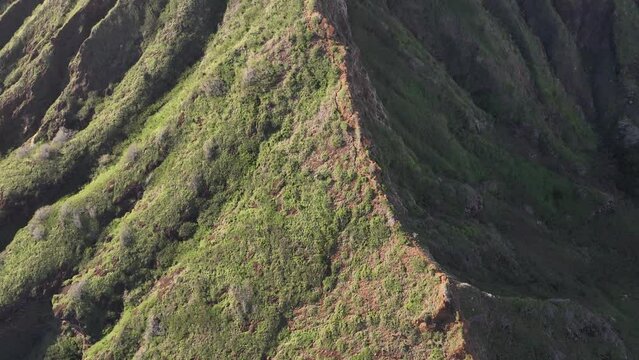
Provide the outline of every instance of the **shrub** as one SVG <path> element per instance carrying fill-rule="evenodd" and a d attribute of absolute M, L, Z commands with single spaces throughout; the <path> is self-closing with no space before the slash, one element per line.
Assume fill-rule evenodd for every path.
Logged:
<path fill-rule="evenodd" d="M 245 69 L 243 77 L 243 84 L 248 87 L 252 86 L 256 84 L 260 81 L 260 76 L 259 72 L 255 69 L 251 67 L 249 67 Z"/>
<path fill-rule="evenodd" d="M 124 156 L 126 163 L 130 164 L 134 162 L 139 158 L 140 152 L 139 146 L 136 144 L 131 144 L 127 149 L 125 152 Z"/>
<path fill-rule="evenodd" d="M 179 227 L 178 232 L 178 238 L 181 240 L 185 240 L 190 238 L 194 235 L 197 230 L 198 226 L 196 223 L 190 222 L 185 222 Z"/>
<path fill-rule="evenodd" d="M 84 293 L 84 288 L 87 282 L 87 279 L 83 279 L 78 282 L 72 284 L 69 288 L 67 294 L 72 301 L 80 301 Z"/>
<path fill-rule="evenodd" d="M 203 149 L 205 158 L 209 161 L 213 160 L 219 156 L 219 149 L 220 147 L 218 143 L 214 139 L 210 139 L 204 142 Z"/>
<path fill-rule="evenodd" d="M 244 88 L 260 91 L 271 91 L 281 77 L 283 69 L 274 64 L 269 61 L 263 60 L 258 63 L 247 66 L 242 75 L 242 84 Z"/>
<path fill-rule="evenodd" d="M 46 228 L 41 224 L 35 224 L 37 225 L 30 226 L 30 232 L 33 238 L 37 240 L 43 240 L 46 236 Z"/>
<path fill-rule="evenodd" d="M 82 216 L 83 212 L 82 209 L 75 208 L 72 204 L 68 203 L 64 203 L 60 209 L 58 216 L 61 225 L 64 225 L 70 223 L 77 229 L 80 230 L 84 227 Z"/>
<path fill-rule="evenodd" d="M 253 312 L 253 298 L 254 294 L 253 289 L 249 284 L 245 283 L 241 285 L 232 285 L 230 291 L 235 300 L 235 309 L 237 313 L 239 318 L 243 321 L 247 320 L 249 315 Z"/>
<path fill-rule="evenodd" d="M 55 360 L 59 359 L 78 360 L 82 359 L 82 341 L 78 337 L 60 336 L 56 342 L 56 343 L 49 347 L 44 357 L 45 360 Z"/>
<path fill-rule="evenodd" d="M 77 211 L 72 214 L 72 222 L 75 227 L 79 230 L 83 228 L 82 220 L 80 212 L 77 212 Z"/>
<path fill-rule="evenodd" d="M 445 358 L 445 356 L 443 350 L 440 348 L 434 348 L 429 355 L 429 356 L 428 360 L 444 360 Z"/>
<path fill-rule="evenodd" d="M 191 179 L 189 183 L 189 188 L 196 196 L 200 196 L 204 194 L 206 191 L 206 183 L 203 177 L 199 174 L 195 174 Z"/>
<path fill-rule="evenodd" d="M 109 154 L 105 154 L 101 156 L 100 156 L 98 160 L 98 165 L 100 166 L 104 166 L 108 165 L 111 161 L 112 160 L 112 156 Z"/>
<path fill-rule="evenodd" d="M 34 213 L 33 220 L 39 223 L 43 223 L 44 222 L 48 219 L 50 215 L 52 210 L 52 206 L 44 206 L 39 209 Z"/>
<path fill-rule="evenodd" d="M 97 218 L 97 209 L 96 207 L 91 205 L 87 205 L 86 207 L 86 211 L 90 217 L 91 219 L 96 220 Z"/>
<path fill-rule="evenodd" d="M 37 210 L 34 214 L 33 218 L 29 224 L 28 229 L 33 238 L 37 240 L 43 240 L 46 236 L 47 232 L 46 230 L 45 223 L 48 219 L 51 213 L 52 209 L 50 206 L 46 206 Z"/>
<path fill-rule="evenodd" d="M 30 143 L 25 143 L 20 147 L 16 150 L 15 154 L 18 159 L 22 159 L 28 157 L 31 153 L 33 149 L 33 145 Z"/>
<path fill-rule="evenodd" d="M 331 137 L 331 141 L 334 148 L 341 148 L 346 145 L 346 141 L 345 140 L 341 134 L 336 134 Z"/>
<path fill-rule="evenodd" d="M 214 78 L 204 82 L 201 86 L 201 90 L 206 96 L 213 97 L 219 97 L 223 96 L 227 93 L 228 89 L 227 84 L 222 79 L 218 78 Z"/>
<path fill-rule="evenodd" d="M 37 157 L 40 160 L 47 160 L 51 158 L 57 154 L 57 149 L 51 145 L 49 144 L 42 144 L 38 150 Z"/>
<path fill-rule="evenodd" d="M 133 233 L 129 225 L 128 224 L 124 224 L 120 226 L 119 235 L 120 243 L 121 243 L 123 247 L 128 247 L 133 243 L 134 239 Z"/>
<path fill-rule="evenodd" d="M 156 134 L 154 138 L 154 144 L 159 147 L 164 147 L 169 140 L 170 131 L 171 131 L 168 126 L 166 126 L 159 130 Z"/>
<path fill-rule="evenodd" d="M 155 315 L 150 315 L 147 320 L 147 325 L 145 330 L 144 337 L 145 342 L 149 342 L 150 338 L 159 336 L 163 334 L 163 328 L 160 321 L 159 317 Z"/>
<path fill-rule="evenodd" d="M 54 137 L 51 142 L 53 145 L 57 145 L 59 146 L 64 144 L 70 140 L 75 134 L 75 131 L 61 127 L 58 131 Z"/>

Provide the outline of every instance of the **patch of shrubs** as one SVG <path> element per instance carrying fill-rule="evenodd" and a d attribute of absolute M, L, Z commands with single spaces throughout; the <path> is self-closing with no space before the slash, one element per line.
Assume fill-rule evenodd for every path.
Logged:
<path fill-rule="evenodd" d="M 35 155 L 37 159 L 42 161 L 51 159 L 59 153 L 61 148 L 77 133 L 75 131 L 61 127 L 51 141 L 51 142 L 42 144 L 38 149 Z M 34 145 L 29 143 L 26 143 L 16 150 L 16 156 L 21 159 L 29 156 L 32 152 Z"/>

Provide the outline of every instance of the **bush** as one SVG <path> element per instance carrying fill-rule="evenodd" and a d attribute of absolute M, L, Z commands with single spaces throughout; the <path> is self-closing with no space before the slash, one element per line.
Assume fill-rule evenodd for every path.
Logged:
<path fill-rule="evenodd" d="M 206 183 L 203 177 L 199 174 L 195 174 L 191 179 L 189 182 L 189 189 L 197 196 L 201 196 L 206 193 L 207 188 L 206 187 Z"/>
<path fill-rule="evenodd" d="M 46 353 L 44 357 L 45 360 L 56 360 L 60 359 L 73 360 L 77 359 L 78 360 L 82 359 L 82 342 L 79 338 L 75 337 L 64 336 L 60 336 L 54 345 L 48 348 Z"/>
<path fill-rule="evenodd" d="M 67 294 L 71 300 L 76 302 L 80 301 L 84 293 L 84 288 L 87 282 L 87 279 L 83 279 L 78 282 L 72 284 L 69 288 Z"/>
<path fill-rule="evenodd" d="M 243 80 L 243 84 L 248 87 L 255 85 L 260 81 L 260 76 L 259 72 L 255 69 L 251 67 L 248 67 L 244 72 Z"/>
<path fill-rule="evenodd" d="M 72 222 L 75 227 L 79 230 L 83 228 L 82 220 L 80 212 L 74 212 L 72 216 Z"/>
<path fill-rule="evenodd" d="M 61 127 L 58 131 L 54 137 L 51 142 L 53 145 L 57 145 L 60 146 L 64 144 L 70 140 L 75 134 L 75 131 Z"/>
<path fill-rule="evenodd" d="M 162 335 L 164 331 L 160 321 L 159 317 L 154 315 L 150 315 L 147 320 L 147 324 L 144 335 L 145 342 L 149 342 L 151 337 L 156 337 Z"/>
<path fill-rule="evenodd" d="M 105 154 L 101 156 L 100 156 L 98 160 L 98 165 L 102 167 L 107 166 L 112 160 L 112 156 L 109 154 Z"/>
<path fill-rule="evenodd" d="M 42 144 L 38 150 L 37 157 L 40 160 L 47 160 L 51 158 L 57 154 L 57 149 L 51 145 L 49 144 Z"/>
<path fill-rule="evenodd" d="M 249 284 L 245 283 L 241 285 L 233 285 L 230 291 L 235 300 L 235 309 L 241 321 L 246 321 L 248 317 L 253 311 L 253 298 L 254 294 L 253 289 Z"/>
<path fill-rule="evenodd" d="M 139 158 L 140 152 L 139 146 L 136 144 L 131 144 L 127 149 L 124 154 L 125 162 L 129 164 L 134 162 Z"/>
<path fill-rule="evenodd" d="M 165 147 L 167 143 L 169 140 L 169 136 L 171 132 L 171 131 L 168 126 L 166 126 L 159 130 L 156 134 L 154 138 L 154 144 L 159 147 Z"/>
<path fill-rule="evenodd" d="M 121 243 L 123 247 L 128 247 L 133 243 L 134 239 L 133 233 L 129 225 L 128 224 L 124 224 L 120 226 L 119 234 L 119 238 Z"/>
<path fill-rule="evenodd" d="M 227 84 L 222 79 L 218 78 L 214 78 L 204 82 L 201 86 L 201 90 L 206 96 L 213 97 L 219 97 L 223 96 L 227 93 L 228 89 Z"/>
<path fill-rule="evenodd" d="M 46 236 L 46 229 L 43 225 L 39 224 L 30 227 L 30 232 L 33 238 L 37 240 L 43 240 Z"/>
<path fill-rule="evenodd" d="M 218 143 L 214 139 L 210 139 L 204 142 L 203 149 L 205 158 L 209 161 L 213 160 L 219 156 L 219 151 L 220 147 Z"/>
<path fill-rule="evenodd" d="M 282 69 L 276 65 L 265 59 L 257 63 L 247 66 L 244 71 L 242 77 L 242 84 L 245 89 L 250 89 L 258 91 L 271 91 L 281 77 Z"/>
<path fill-rule="evenodd" d="M 86 211 L 90 218 L 94 220 L 98 219 L 97 218 L 98 212 L 96 207 L 94 206 L 87 205 L 86 207 Z"/>
<path fill-rule="evenodd" d="M 45 223 L 48 219 L 51 213 L 52 209 L 50 206 L 46 206 L 37 210 L 34 215 L 28 227 L 28 229 L 33 238 L 37 240 L 43 240 L 46 236 L 47 232 L 46 230 Z"/>
<path fill-rule="evenodd" d="M 197 230 L 198 226 L 196 223 L 190 222 L 185 222 L 179 227 L 178 234 L 178 238 L 181 240 L 185 240 L 190 238 L 194 235 Z"/>
<path fill-rule="evenodd" d="M 60 209 L 59 214 L 60 223 L 63 225 L 69 222 L 71 222 L 78 230 L 82 229 L 83 225 L 81 215 L 81 211 L 75 208 L 69 203 L 64 203 Z"/>
<path fill-rule="evenodd" d="M 30 143 L 25 143 L 20 147 L 16 150 L 15 154 L 18 159 L 22 159 L 28 157 L 31 153 L 33 149 L 33 145 Z"/>
<path fill-rule="evenodd" d="M 39 209 L 34 213 L 33 220 L 39 223 L 42 223 L 46 221 L 49 217 L 52 211 L 52 207 L 50 206 L 44 206 Z"/>

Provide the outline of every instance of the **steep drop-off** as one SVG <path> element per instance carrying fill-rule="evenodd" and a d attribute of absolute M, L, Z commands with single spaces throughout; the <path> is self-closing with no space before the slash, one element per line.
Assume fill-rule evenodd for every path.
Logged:
<path fill-rule="evenodd" d="M 639 353 L 639 241 L 639 212 L 636 207 L 639 135 L 637 100 L 639 7 L 636 1 L 502 0 L 258 0 L 84 0 L 0 1 L 0 358 L 66 359 L 323 358 L 526 359 L 634 359 Z"/>

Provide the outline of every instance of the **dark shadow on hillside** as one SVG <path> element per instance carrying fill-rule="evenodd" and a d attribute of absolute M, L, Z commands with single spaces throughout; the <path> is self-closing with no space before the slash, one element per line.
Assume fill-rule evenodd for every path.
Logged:
<path fill-rule="evenodd" d="M 55 335 L 58 330 L 59 322 L 55 318 L 52 311 L 49 299 L 39 299 L 39 300 L 27 302 L 18 310 L 6 316 L 0 317 L 0 360 L 9 360 L 33 358 L 40 359 L 44 356 L 44 349 L 52 339 L 55 339 Z"/>
<path fill-rule="evenodd" d="M 445 2 L 350 0 L 348 9 L 353 37 L 361 56 L 350 79 L 359 92 L 356 102 L 363 116 L 363 127 L 371 138 L 373 156 L 381 166 L 389 197 L 402 224 L 450 275 L 497 295 L 536 299 L 569 298 L 599 313 L 619 319 L 617 326 L 631 350 L 639 349 L 633 328 L 639 313 L 619 300 L 625 297 L 630 305 L 639 295 L 630 285 L 639 272 L 636 260 L 639 253 L 637 217 L 639 212 L 625 194 L 615 188 L 615 172 L 600 171 L 615 162 L 598 146 L 607 141 L 609 133 L 581 114 L 595 110 L 569 112 L 589 95 L 566 93 L 566 89 L 582 88 L 559 85 L 551 97 L 546 92 L 554 73 L 544 49 L 531 40 L 535 36 L 517 10 L 499 18 L 520 21 L 510 27 L 476 2 L 460 0 Z M 607 54 L 602 63 L 583 60 L 591 72 L 579 81 L 592 85 L 596 110 L 616 105 L 598 94 L 604 78 L 616 75 L 608 71 L 615 54 Z M 598 52 L 612 51 L 608 41 L 594 50 L 586 41 L 574 55 L 584 59 Z M 374 95 L 367 94 L 365 76 L 369 76 Z M 582 171 L 576 164 L 579 158 L 592 168 Z M 611 78 L 606 86 L 613 86 L 619 79 Z M 597 35 L 611 37 L 609 29 Z"/>
<path fill-rule="evenodd" d="M 18 0 L 6 10 L 4 14 L 0 14 L 0 50 L 9 42 L 13 35 L 20 27 L 24 22 L 27 17 L 31 15 L 36 6 L 42 2 L 42 0 Z"/>

